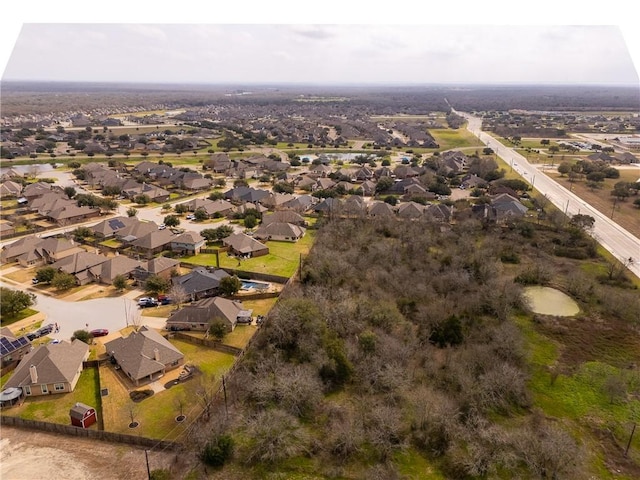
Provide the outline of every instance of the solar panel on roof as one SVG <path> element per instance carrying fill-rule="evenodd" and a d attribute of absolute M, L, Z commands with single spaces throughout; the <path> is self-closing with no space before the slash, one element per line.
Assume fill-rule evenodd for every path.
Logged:
<path fill-rule="evenodd" d="M 119 219 L 112 219 L 108 221 L 109 225 L 112 229 L 120 229 L 125 227 L 124 223 Z"/>
<path fill-rule="evenodd" d="M 27 338 L 23 336 L 16 339 L 12 341 L 5 337 L 0 337 L 0 354 L 3 356 L 8 354 L 28 344 L 29 342 Z"/>

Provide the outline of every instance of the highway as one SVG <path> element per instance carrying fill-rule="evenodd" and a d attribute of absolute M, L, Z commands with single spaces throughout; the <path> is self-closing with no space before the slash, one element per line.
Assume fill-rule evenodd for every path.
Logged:
<path fill-rule="evenodd" d="M 468 120 L 467 129 L 477 137 L 488 147 L 493 149 L 499 157 L 509 165 L 537 190 L 548 198 L 550 202 L 567 215 L 583 214 L 592 216 L 595 221 L 591 234 L 603 247 L 623 263 L 629 263 L 628 259 L 633 259 L 627 268 L 640 278 L 640 240 L 608 217 L 591 206 L 548 176 L 529 163 L 526 158 L 512 149 L 504 146 L 496 139 L 481 130 L 482 119 L 464 112 L 457 112 L 453 111 Z"/>

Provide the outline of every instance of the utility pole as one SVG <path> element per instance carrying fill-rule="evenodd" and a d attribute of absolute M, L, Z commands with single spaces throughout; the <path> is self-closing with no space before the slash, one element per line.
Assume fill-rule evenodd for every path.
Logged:
<path fill-rule="evenodd" d="M 624 456 L 627 457 L 628 453 L 632 440 L 637 424 L 634 422 L 633 428 L 625 450 Z"/>
<path fill-rule="evenodd" d="M 151 476 L 149 464 L 148 457 L 148 449 L 147 451 L 145 448 L 146 469 L 147 467 L 148 480 L 151 480 Z"/>
<path fill-rule="evenodd" d="M 226 387 L 225 378 L 223 374 L 222 376 L 222 381 L 224 397 L 225 407 L 225 411 L 227 417 L 228 415 L 227 394 L 226 390 Z"/>

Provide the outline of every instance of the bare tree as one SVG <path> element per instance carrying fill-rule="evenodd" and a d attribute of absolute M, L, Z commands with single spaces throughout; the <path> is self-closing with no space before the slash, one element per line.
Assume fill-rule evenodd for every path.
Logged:
<path fill-rule="evenodd" d="M 179 308 L 181 304 L 185 303 L 189 297 L 185 290 L 181 285 L 177 284 L 173 284 L 169 290 L 168 294 L 171 299 L 176 306 L 176 308 Z"/>

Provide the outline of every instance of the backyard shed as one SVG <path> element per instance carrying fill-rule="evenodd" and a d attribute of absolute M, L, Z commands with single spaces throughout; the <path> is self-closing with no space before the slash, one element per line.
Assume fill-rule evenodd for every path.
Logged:
<path fill-rule="evenodd" d="M 78 402 L 70 410 L 70 416 L 72 425 L 83 428 L 87 428 L 96 422 L 97 418 L 95 409 L 85 404 Z"/>

